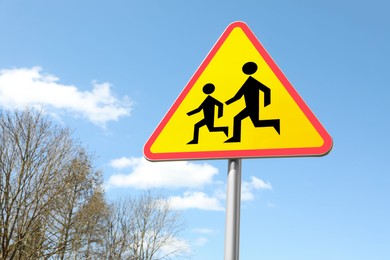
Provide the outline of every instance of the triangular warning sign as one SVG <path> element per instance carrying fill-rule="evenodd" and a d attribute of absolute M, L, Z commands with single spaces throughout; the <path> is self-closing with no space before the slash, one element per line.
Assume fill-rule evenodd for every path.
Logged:
<path fill-rule="evenodd" d="M 332 147 L 332 140 L 330 136 L 299 95 L 245 23 L 241 22 L 236 22 L 229 25 L 158 126 L 145 145 L 144 150 L 145 157 L 150 160 L 174 160 L 267 157 L 306 156 L 323 155 L 329 152 Z"/>

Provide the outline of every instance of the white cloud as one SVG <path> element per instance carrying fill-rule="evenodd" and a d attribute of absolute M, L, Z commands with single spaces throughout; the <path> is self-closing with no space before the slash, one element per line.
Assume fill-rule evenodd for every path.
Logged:
<path fill-rule="evenodd" d="M 199 246 L 199 247 L 203 246 L 208 243 L 209 239 L 208 238 L 200 237 L 196 239 L 195 240 L 193 243 L 194 246 Z"/>
<path fill-rule="evenodd" d="M 163 257 L 157 259 L 165 259 L 164 256 L 178 257 L 188 255 L 192 253 L 192 249 L 188 241 L 181 239 L 173 237 L 174 238 L 169 238 L 169 240 L 157 253 L 158 256 Z"/>
<path fill-rule="evenodd" d="M 201 234 L 202 236 L 198 237 L 197 238 L 193 240 L 192 245 L 195 246 L 199 247 L 203 246 L 209 242 L 209 238 L 203 236 L 205 236 L 209 236 L 215 233 L 215 230 L 207 228 L 196 228 L 191 230 L 192 232 L 197 234 Z"/>
<path fill-rule="evenodd" d="M 110 166 L 116 169 L 128 169 L 129 173 L 125 174 L 115 174 L 110 177 L 106 185 L 110 188 L 117 187 L 131 187 L 137 189 L 164 188 L 185 188 L 190 190 L 179 196 L 173 196 L 169 198 L 172 209 L 177 210 L 197 209 L 201 210 L 224 211 L 224 205 L 226 197 L 226 188 L 222 188 L 223 183 L 213 180 L 214 176 L 218 173 L 218 169 L 206 163 L 193 163 L 184 161 L 170 162 L 152 162 L 148 161 L 142 157 L 139 158 L 135 157 L 130 158 L 126 157 L 122 157 L 110 161 Z M 272 190 L 271 184 L 256 177 L 252 176 L 249 181 L 243 181 L 241 188 L 241 201 L 250 201 L 254 199 L 256 190 Z M 200 191 L 207 185 L 213 185 L 214 192 L 212 196 Z"/>
<path fill-rule="evenodd" d="M 213 229 L 205 228 L 196 228 L 191 230 L 193 231 L 191 232 L 202 234 L 211 234 L 215 232 Z"/>
<path fill-rule="evenodd" d="M 275 203 L 268 202 L 267 205 L 269 208 L 277 208 L 277 205 L 273 204 Z"/>
<path fill-rule="evenodd" d="M 132 158 L 122 157 L 120 158 L 111 160 L 110 164 L 111 166 L 112 167 L 116 169 L 122 169 L 130 167 L 137 164 L 139 161 L 139 159 L 137 158 Z"/>
<path fill-rule="evenodd" d="M 210 197 L 206 194 L 202 192 L 192 192 L 186 191 L 188 192 L 185 192 L 183 197 L 178 196 L 174 196 L 170 197 L 170 201 L 171 205 L 172 208 L 177 210 L 192 209 L 208 210 L 217 211 L 223 211 L 224 207 L 222 206 L 220 201 L 216 198 L 212 197 Z"/>
<path fill-rule="evenodd" d="M 130 173 L 126 174 L 117 174 L 113 175 L 109 178 L 108 185 L 110 187 L 132 187 L 138 189 L 161 188 L 199 188 L 212 183 L 214 175 L 218 174 L 218 169 L 206 163 L 202 164 L 186 162 L 187 161 L 171 162 L 150 162 L 143 158 L 127 158 L 123 157 L 112 161 L 111 162 L 111 166 L 118 169 L 128 167 L 130 168 Z"/>
<path fill-rule="evenodd" d="M 41 67 L 34 67 L 30 68 L 24 68 L 6 69 L 0 70 L 0 106 L 9 109 L 22 109 L 26 107 L 33 107 L 48 110 L 53 113 L 53 111 L 64 110 L 71 113 L 74 116 L 81 116 L 86 118 L 93 123 L 97 125 L 104 126 L 107 122 L 118 120 L 120 117 L 129 115 L 131 110 L 131 103 L 127 97 L 124 97 L 120 100 L 114 97 L 111 92 L 111 86 L 109 82 L 102 83 L 92 82 L 93 88 L 91 91 L 80 91 L 76 86 L 60 84 L 59 78 L 53 75 L 43 73 Z"/>
<path fill-rule="evenodd" d="M 253 191 L 256 190 L 266 189 L 267 190 L 272 190 L 272 188 L 271 184 L 253 176 L 251 178 L 251 182 L 245 182 L 245 180 L 242 184 L 241 191 L 241 200 L 244 201 L 249 201 L 254 199 L 254 196 Z"/>

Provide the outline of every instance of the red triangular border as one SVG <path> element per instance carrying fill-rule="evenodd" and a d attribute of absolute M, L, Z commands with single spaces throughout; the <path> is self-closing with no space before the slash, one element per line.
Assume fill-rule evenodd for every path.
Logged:
<path fill-rule="evenodd" d="M 144 155 L 148 160 L 155 161 L 184 160 L 216 159 L 239 158 L 275 157 L 310 156 L 321 156 L 327 154 L 331 149 L 333 144 L 332 139 L 328 133 L 287 79 L 268 53 L 249 28 L 244 22 L 238 21 L 229 25 L 218 40 L 188 83 L 185 87 L 146 143 L 144 147 Z M 232 31 L 233 29 L 238 27 L 241 28 L 279 80 L 325 142 L 321 147 L 295 148 L 284 148 L 270 149 L 248 150 L 216 151 L 161 153 L 155 153 L 151 152 L 151 147 L 164 128 L 176 111 L 179 106 L 202 74 Z"/>

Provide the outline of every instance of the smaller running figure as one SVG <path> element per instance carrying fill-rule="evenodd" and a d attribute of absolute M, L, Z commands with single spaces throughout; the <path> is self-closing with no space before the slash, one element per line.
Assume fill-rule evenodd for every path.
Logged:
<path fill-rule="evenodd" d="M 195 124 L 194 129 L 193 140 L 192 140 L 186 144 L 198 144 L 199 134 L 199 129 L 204 126 L 206 126 L 210 132 L 224 132 L 227 137 L 228 135 L 228 127 L 214 127 L 215 113 L 215 107 L 217 107 L 218 118 L 223 117 L 223 104 L 219 101 L 211 96 L 215 89 L 215 87 L 211 82 L 203 86 L 203 92 L 208 95 L 204 101 L 203 101 L 199 107 L 187 113 L 188 116 L 190 116 L 200 112 L 203 110 L 204 117 L 202 120 Z"/>

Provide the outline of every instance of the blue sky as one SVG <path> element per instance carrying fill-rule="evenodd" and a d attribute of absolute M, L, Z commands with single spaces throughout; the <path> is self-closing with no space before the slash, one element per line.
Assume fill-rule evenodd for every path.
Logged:
<path fill-rule="evenodd" d="M 46 1 L 0 0 L 0 107 L 10 109 L 28 106 L 43 107 L 57 122 L 74 130 L 74 136 L 97 155 L 96 167 L 103 170 L 108 199 L 137 193 L 151 187 L 161 190 L 174 201 L 175 208 L 182 210 L 187 227 L 181 238 L 188 248 L 192 260 L 223 259 L 227 159 L 169 163 L 148 163 L 143 158 L 143 145 L 227 26 L 237 20 L 245 21 L 292 84 L 333 138 L 334 148 L 326 157 L 298 158 L 243 159 L 241 226 L 241 259 L 303 260 L 358 260 L 390 258 L 390 173 L 388 148 L 390 144 L 389 101 L 390 20 L 388 16 L 389 4 L 385 0 L 361 1 L 181 1 L 177 0 L 139 1 Z"/>

